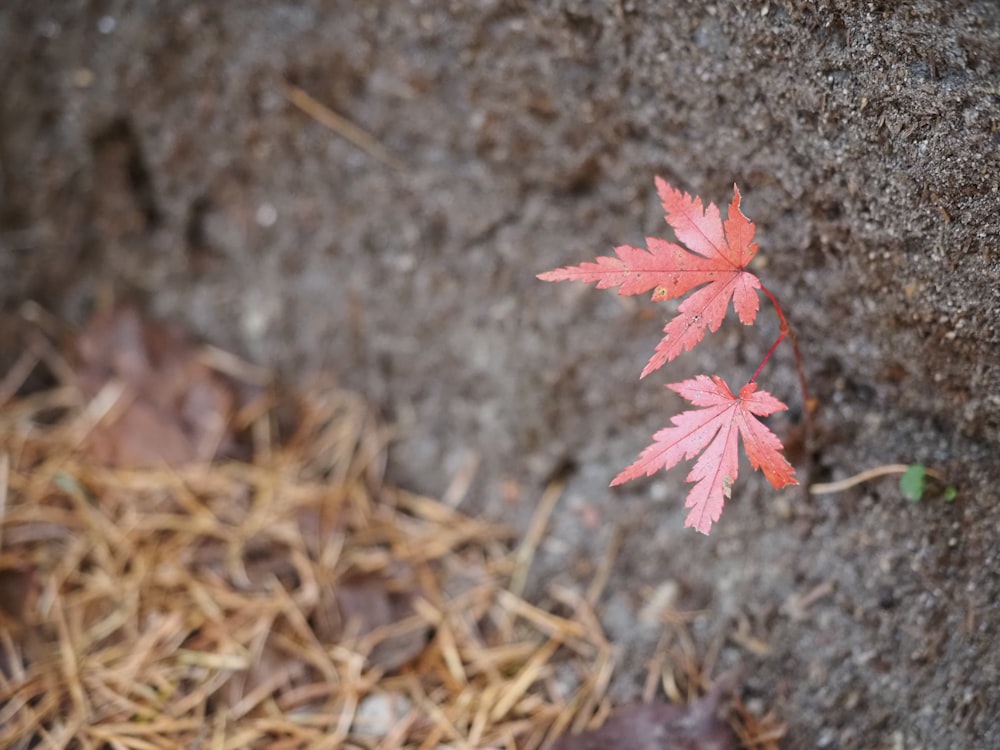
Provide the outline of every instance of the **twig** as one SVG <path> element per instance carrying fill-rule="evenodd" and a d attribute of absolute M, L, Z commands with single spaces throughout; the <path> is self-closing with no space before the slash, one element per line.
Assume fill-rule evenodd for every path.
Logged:
<path fill-rule="evenodd" d="M 910 464 L 893 464 L 875 467 L 839 481 L 813 484 L 809 490 L 811 494 L 816 495 L 837 493 L 870 480 L 889 475 L 898 474 L 903 474 L 910 468 Z M 938 471 L 931 469 L 926 469 L 926 475 L 940 481 L 944 481 L 943 475 Z"/>
<path fill-rule="evenodd" d="M 550 517 L 564 489 L 564 481 L 554 481 L 547 486 L 532 517 L 529 528 L 517 551 L 515 558 L 515 568 L 511 576 L 510 591 L 519 596 L 523 594 L 526 583 L 528 571 L 533 560 L 536 550 L 543 538 Z"/>
<path fill-rule="evenodd" d="M 6 451 L 0 454 L 0 522 L 2 522 L 5 516 L 7 504 L 9 475 L 9 455 Z M 0 550 L 2 547 L 2 526 L 0 526 Z"/>
<path fill-rule="evenodd" d="M 404 165 L 370 134 L 341 115 L 335 112 L 314 98 L 304 90 L 292 84 L 286 84 L 286 91 L 289 101 L 295 106 L 322 125 L 344 138 L 377 160 L 394 169 L 402 169 Z"/>

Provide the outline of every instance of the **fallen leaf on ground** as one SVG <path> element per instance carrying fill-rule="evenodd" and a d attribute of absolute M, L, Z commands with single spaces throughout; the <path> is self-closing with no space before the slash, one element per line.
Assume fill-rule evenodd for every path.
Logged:
<path fill-rule="evenodd" d="M 684 707 L 666 703 L 654 703 L 625 707 L 613 712 L 600 728 L 573 735 L 565 735 L 552 745 L 551 750 L 738 750 L 737 740 L 728 724 L 718 716 L 722 695 L 721 691 L 715 691 Z"/>
<path fill-rule="evenodd" d="M 228 425 L 235 406 L 235 395 L 222 378 L 199 360 L 197 347 L 177 329 L 162 323 L 143 320 L 134 307 L 122 307 L 96 314 L 77 339 L 78 385 L 87 398 L 94 399 L 108 388 L 121 387 L 121 392 L 99 424 L 88 435 L 85 447 L 96 462 L 106 465 L 129 468 L 177 466 L 192 462 L 208 460 L 231 446 L 233 437 Z"/>
<path fill-rule="evenodd" d="M 314 627 L 321 642 L 339 643 L 346 635 L 362 640 L 377 631 L 394 626 L 414 614 L 413 598 L 417 593 L 417 584 L 411 571 L 400 564 L 393 575 L 371 574 L 353 575 L 340 582 L 331 590 L 322 590 Z M 413 627 L 398 629 L 377 639 L 367 656 L 367 663 L 389 672 L 395 670 L 421 653 L 428 641 L 431 627 L 423 622 L 415 622 Z"/>

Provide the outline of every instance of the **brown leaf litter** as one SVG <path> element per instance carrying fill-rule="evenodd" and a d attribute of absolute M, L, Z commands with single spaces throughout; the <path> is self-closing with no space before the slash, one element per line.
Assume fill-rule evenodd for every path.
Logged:
<path fill-rule="evenodd" d="M 14 399 L 9 376 L 0 407 L 0 746 L 7 748 L 361 748 L 366 749 L 543 748 L 561 734 L 594 726 L 611 712 L 605 693 L 614 666 L 614 649 L 603 636 L 593 606 L 600 592 L 551 591 L 555 614 L 520 596 L 534 544 L 513 548 L 511 531 L 381 481 L 387 439 L 360 398 L 327 383 L 279 399 L 253 369 L 222 353 L 193 345 L 170 328 L 142 321 L 135 311 L 118 310 L 99 317 L 78 339 L 74 383 Z M 744 747 L 777 748 L 777 722 L 760 724 L 733 699 L 729 718 Z M 718 691 L 692 709 L 720 733 Z M 685 709 L 672 706 L 671 720 L 684 722 Z M 543 515 L 527 541 L 538 543 Z M 60 359 L 53 349 L 34 361 Z M 18 373 L 30 372 L 22 356 Z"/>

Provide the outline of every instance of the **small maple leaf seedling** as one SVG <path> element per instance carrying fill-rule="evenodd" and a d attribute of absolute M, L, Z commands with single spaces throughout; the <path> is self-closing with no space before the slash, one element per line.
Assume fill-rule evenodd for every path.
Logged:
<path fill-rule="evenodd" d="M 717 332 L 731 302 L 743 324 L 754 324 L 759 308 L 758 289 L 772 301 L 781 324 L 779 335 L 748 382 L 736 396 L 720 377 L 703 375 L 666 386 L 702 409 L 683 412 L 671 419 L 673 425 L 656 433 L 650 446 L 612 481 L 612 486 L 664 469 L 702 453 L 685 480 L 695 483 L 685 503 L 690 510 L 685 525 L 707 534 L 718 519 L 738 472 L 737 437 L 742 437 L 745 450 L 754 468 L 760 469 L 775 488 L 797 483 L 794 470 L 781 454 L 782 442 L 759 419 L 788 407 L 756 384 L 757 377 L 780 343 L 790 334 L 790 327 L 777 300 L 747 267 L 759 248 L 753 241 L 755 226 L 740 211 L 741 197 L 737 186 L 724 225 L 715 203 L 703 208 L 701 199 L 682 193 L 657 176 L 655 183 L 669 224 L 685 247 L 659 238 L 647 238 L 647 249 L 625 245 L 615 248 L 615 255 L 538 274 L 543 281 L 569 281 L 596 282 L 599 289 L 618 287 L 619 295 L 636 295 L 652 291 L 653 301 L 674 299 L 696 290 L 679 304 L 677 315 L 665 325 L 664 336 L 639 377 L 644 377 L 702 341 L 707 331 Z M 796 357 L 804 398 L 809 402 L 797 346 Z"/>

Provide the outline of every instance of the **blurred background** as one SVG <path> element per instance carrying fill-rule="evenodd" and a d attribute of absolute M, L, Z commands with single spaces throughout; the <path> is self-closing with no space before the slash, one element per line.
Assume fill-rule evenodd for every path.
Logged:
<path fill-rule="evenodd" d="M 13 2 L 0 7 L 0 364 L 16 361 L 26 301 L 36 303 L 71 325 L 82 325 L 102 299 L 125 300 L 294 381 L 325 371 L 367 398 L 396 433 L 387 471 L 394 482 L 438 497 L 450 493 L 465 511 L 525 529 L 546 486 L 566 482 L 531 584 L 585 585 L 610 547 L 619 550 L 600 613 L 609 636 L 623 648 L 614 688 L 624 701 L 636 697 L 656 635 L 639 617 L 652 592 L 668 591 L 692 615 L 697 642 L 718 652 L 719 666 L 746 669 L 745 697 L 781 704 L 793 747 L 990 746 L 1000 712 L 996 556 L 1000 429 L 1000 8 L 994 2 L 667 2 L 572 0 L 537 2 Z M 721 520 L 708 540 L 683 527 L 684 468 L 612 492 L 607 483 L 682 406 L 662 385 L 705 372 L 745 381 L 778 332 L 766 302 L 760 324 L 748 329 L 731 320 L 696 350 L 640 383 L 638 376 L 671 309 L 577 285 L 543 285 L 535 274 L 669 233 L 653 189 L 654 174 L 708 201 L 727 204 L 736 181 L 762 250 L 753 268 L 778 297 L 798 334 L 811 389 L 820 402 L 817 430 L 804 438 L 801 398 L 790 349 L 782 347 L 760 380 L 792 408 L 769 424 L 785 439 L 803 482 L 837 480 L 882 464 L 923 463 L 942 471 L 960 495 L 907 504 L 892 478 L 817 497 L 797 487 L 777 493 L 745 467 Z"/>

